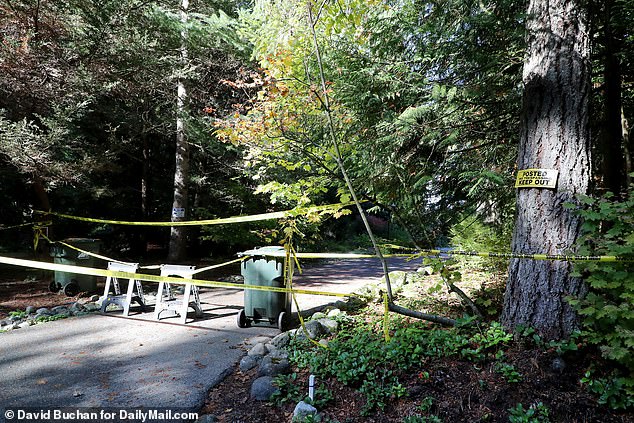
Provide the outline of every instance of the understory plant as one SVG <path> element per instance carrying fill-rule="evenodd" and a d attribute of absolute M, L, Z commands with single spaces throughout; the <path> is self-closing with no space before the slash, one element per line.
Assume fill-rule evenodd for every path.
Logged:
<path fill-rule="evenodd" d="M 626 408 L 634 406 L 634 261 L 634 225 L 634 189 L 630 189 L 629 196 L 621 200 L 609 192 L 600 198 L 579 197 L 583 206 L 577 211 L 584 220 L 579 254 L 591 256 L 617 256 L 615 261 L 592 260 L 581 262 L 576 267 L 575 276 L 584 278 L 588 286 L 589 292 L 584 298 L 570 298 L 569 301 L 582 317 L 584 328 L 584 337 L 591 343 L 597 345 L 604 357 L 617 363 L 620 369 L 607 380 L 593 379 L 590 374 L 584 378 L 591 391 L 601 386 L 602 395 L 600 401 L 614 408 Z M 606 386 L 610 387 L 608 396 L 604 395 Z"/>
<path fill-rule="evenodd" d="M 501 324 L 495 323 L 488 327 L 476 328 L 472 326 L 447 329 L 430 328 L 426 323 L 399 318 L 391 320 L 389 328 L 390 337 L 386 340 L 381 321 L 367 321 L 361 318 L 349 320 L 342 328 L 337 336 L 328 343 L 328 348 L 316 348 L 307 341 L 293 340 L 290 347 L 290 361 L 300 369 L 307 369 L 321 379 L 335 378 L 341 384 L 355 388 L 364 395 L 366 402 L 362 411 L 365 416 L 375 409 L 383 409 L 388 402 L 404 397 L 407 393 L 404 382 L 398 379 L 403 374 L 419 374 L 421 379 L 429 378 L 429 373 L 421 366 L 428 358 L 454 356 L 478 362 L 496 357 L 498 352 L 506 348 L 513 337 L 502 330 Z"/>

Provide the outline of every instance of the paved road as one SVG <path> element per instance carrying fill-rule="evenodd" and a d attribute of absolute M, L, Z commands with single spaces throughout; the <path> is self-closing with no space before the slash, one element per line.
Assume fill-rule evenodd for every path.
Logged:
<path fill-rule="evenodd" d="M 237 328 L 235 314 L 243 306 L 243 291 L 224 289 L 206 289 L 201 293 L 204 315 L 202 319 L 189 319 L 186 325 L 174 324 L 175 319 L 167 318 L 157 322 L 152 319 L 152 313 L 138 313 L 126 319 L 114 313 L 71 318 L 0 334 L 0 407 L 83 407 L 116 408 L 142 407 L 197 411 L 202 405 L 208 390 L 222 379 L 244 355 L 244 349 L 258 336 L 273 336 L 279 332 L 274 328 L 260 326 L 242 329 Z M 381 268 L 377 260 L 328 261 L 304 269 L 304 274 L 295 278 L 295 287 L 302 288 L 347 293 L 380 276 Z M 313 296 L 298 296 L 302 310 L 337 301 L 337 297 Z M 412 268 L 415 264 L 396 259 L 392 269 Z"/>

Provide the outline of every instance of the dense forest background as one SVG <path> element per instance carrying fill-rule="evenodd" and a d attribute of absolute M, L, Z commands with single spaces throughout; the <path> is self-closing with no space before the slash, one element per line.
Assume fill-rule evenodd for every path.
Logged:
<path fill-rule="evenodd" d="M 196 220 L 349 200 L 328 135 L 312 33 L 303 1 L 181 1 L 3 0 L 0 4 L 0 202 L 0 223 L 9 226 L 40 219 L 33 210 L 46 210 L 88 217 L 143 221 L 169 221 L 174 202 L 178 120 L 182 123 L 187 145 L 187 219 Z M 522 68 L 525 52 L 526 2 L 510 0 L 490 2 L 462 0 L 414 1 L 345 0 L 315 4 L 315 30 L 341 155 L 357 191 L 375 216 L 376 228 L 423 247 L 443 245 L 455 236 L 472 245 L 478 235 L 499 250 L 510 246 L 515 200 L 514 189 L 522 96 Z M 612 0 L 589 2 L 592 55 L 591 123 L 594 191 L 625 195 L 631 164 L 632 143 L 628 130 L 634 114 L 632 26 L 634 5 L 632 1 Z M 51 229 L 55 239 L 71 236 L 99 236 L 114 250 L 142 256 L 150 243 L 165 250 L 169 241 L 168 229 L 95 225 L 56 219 Z M 275 242 L 281 237 L 275 223 L 191 228 L 186 236 L 189 253 L 198 256 Z M 356 233 L 354 217 L 346 221 L 304 222 L 306 244 L 353 238 Z M 32 235 L 28 229 L 0 231 L 4 246 L 29 245 Z M 179 103 L 178 84 L 187 88 Z"/>

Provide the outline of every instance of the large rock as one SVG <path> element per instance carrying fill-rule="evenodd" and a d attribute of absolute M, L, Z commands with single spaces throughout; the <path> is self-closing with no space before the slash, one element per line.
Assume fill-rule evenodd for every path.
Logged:
<path fill-rule="evenodd" d="M 251 356 L 247 355 L 242 358 L 239 364 L 239 368 L 241 372 L 245 372 L 252 369 L 258 365 L 261 362 L 262 358 L 261 356 Z"/>
<path fill-rule="evenodd" d="M 289 373 L 291 368 L 288 359 L 278 359 L 267 356 L 262 359 L 258 371 L 258 376 L 276 376 L 282 374 Z"/>
<path fill-rule="evenodd" d="M 50 316 L 56 314 L 47 308 L 40 308 L 36 310 L 36 314 L 41 315 L 46 315 Z"/>
<path fill-rule="evenodd" d="M 268 351 L 265 345 L 265 344 L 260 342 L 260 343 L 255 344 L 255 346 L 250 349 L 248 353 L 249 356 L 262 356 L 266 355 Z"/>
<path fill-rule="evenodd" d="M 286 350 L 282 349 L 275 349 L 271 351 L 270 352 L 268 356 L 272 359 L 277 359 L 279 360 L 284 359 L 288 359 L 289 355 L 289 354 Z"/>
<path fill-rule="evenodd" d="M 25 310 L 26 313 L 30 315 L 31 314 L 35 314 L 36 312 L 36 308 L 33 306 L 27 306 Z"/>
<path fill-rule="evenodd" d="M 305 323 L 305 332 L 303 329 L 300 333 L 298 330 L 298 334 L 301 338 L 301 334 L 308 335 L 309 338 L 314 340 L 319 338 L 327 333 L 324 328 L 319 321 L 310 321 Z"/>
<path fill-rule="evenodd" d="M 322 326 L 327 335 L 332 335 L 336 333 L 338 329 L 338 322 L 332 319 L 327 318 L 323 318 L 317 321 L 322 325 Z"/>
<path fill-rule="evenodd" d="M 271 376 L 263 376 L 256 379 L 253 383 L 251 387 L 250 395 L 252 399 L 262 401 L 269 401 L 274 393 L 280 391 L 273 383 L 274 378 Z"/>
<path fill-rule="evenodd" d="M 53 307 L 51 310 L 53 314 L 64 314 L 68 312 L 68 307 L 64 306 L 55 306 L 57 307 Z"/>
<path fill-rule="evenodd" d="M 270 342 L 270 344 L 276 348 L 280 349 L 281 348 L 285 348 L 290 343 L 291 337 L 291 333 L 289 332 L 283 332 L 273 338 Z"/>

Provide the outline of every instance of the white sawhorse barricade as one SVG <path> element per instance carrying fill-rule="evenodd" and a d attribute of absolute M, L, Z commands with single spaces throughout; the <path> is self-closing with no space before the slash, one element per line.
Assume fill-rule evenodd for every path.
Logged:
<path fill-rule="evenodd" d="M 141 305 L 141 310 L 145 312 L 145 301 L 142 286 L 140 280 L 130 279 L 128 281 L 127 290 L 126 294 L 122 294 L 118 278 L 110 276 L 106 278 L 104 293 L 101 299 L 101 312 L 106 312 L 108 305 L 115 304 L 123 308 L 123 315 L 128 317 L 130 307 L 133 301 Z M 119 271 L 132 273 L 136 273 L 139 265 L 134 263 L 108 262 L 108 271 Z M 109 293 L 112 286 L 113 294 Z"/>
<path fill-rule="evenodd" d="M 184 292 L 182 300 L 175 298 L 173 289 L 169 283 L 165 282 L 159 282 L 154 313 L 154 318 L 159 321 L 160 315 L 163 311 L 170 311 L 172 315 L 179 315 L 181 324 L 185 324 L 189 307 L 194 308 L 196 317 L 202 317 L 203 314 L 200 302 L 198 287 L 189 283 L 184 283 Z M 160 265 L 161 272 L 160 275 L 167 277 L 180 277 L 188 279 L 192 279 L 195 272 L 195 266 L 175 265 Z"/>

